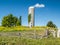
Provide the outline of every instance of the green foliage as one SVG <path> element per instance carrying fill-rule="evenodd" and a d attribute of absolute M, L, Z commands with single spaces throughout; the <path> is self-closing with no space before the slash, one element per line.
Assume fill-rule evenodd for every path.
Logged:
<path fill-rule="evenodd" d="M 50 20 L 47 24 L 48 27 L 57 28 L 57 26 L 51 21 Z"/>
<path fill-rule="evenodd" d="M 22 25 L 22 16 L 20 16 L 19 19 L 20 25 Z"/>
<path fill-rule="evenodd" d="M 31 14 L 29 14 L 28 17 L 28 24 L 31 20 Z"/>
<path fill-rule="evenodd" d="M 15 26 L 19 25 L 20 22 L 19 22 L 18 18 L 14 16 L 11 14 L 8 15 L 3 17 L 2 22 L 2 26 L 8 27 Z"/>

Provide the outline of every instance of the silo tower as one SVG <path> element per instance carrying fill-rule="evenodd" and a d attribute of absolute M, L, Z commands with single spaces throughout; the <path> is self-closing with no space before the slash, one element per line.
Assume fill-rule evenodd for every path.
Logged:
<path fill-rule="evenodd" d="M 28 20 L 29 20 L 28 25 L 29 27 L 33 27 L 34 25 L 34 7 L 29 7 L 29 8 L 28 12 L 29 10 L 28 17 L 29 15 Z"/>

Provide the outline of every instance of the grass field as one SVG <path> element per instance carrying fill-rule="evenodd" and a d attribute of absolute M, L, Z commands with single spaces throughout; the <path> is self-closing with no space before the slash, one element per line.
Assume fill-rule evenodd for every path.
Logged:
<path fill-rule="evenodd" d="M 34 39 L 30 38 L 32 39 L 21 37 L 17 36 L 13 37 L 14 36 L 10 37 L 12 36 L 0 36 L 0 45 L 60 45 L 60 38 L 48 38 L 38 39 Z M 22 32 L 26 31 L 29 32 L 26 30 L 36 30 L 37 33 L 43 32 L 44 30 L 49 29 L 51 28 L 47 27 L 34 27 L 30 28 L 28 27 L 18 26 L 16 27 L 0 27 L 0 32 L 5 32 L 3 31 L 7 32 L 12 31 L 12 32 L 16 31 L 14 32 L 18 31 Z M 53 28 L 50 29 L 52 30 L 53 30 Z M 54 30 L 55 30 L 56 29 L 54 29 Z M 39 31 L 40 31 L 41 32 L 39 32 Z"/>
<path fill-rule="evenodd" d="M 37 39 L 29 39 L 17 37 L 0 37 L 0 45 L 60 45 L 60 38 L 49 38 Z"/>

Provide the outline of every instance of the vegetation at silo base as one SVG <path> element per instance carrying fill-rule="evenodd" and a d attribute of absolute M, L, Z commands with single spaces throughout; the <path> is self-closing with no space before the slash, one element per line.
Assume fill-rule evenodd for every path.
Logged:
<path fill-rule="evenodd" d="M 31 20 L 31 14 L 29 14 L 28 17 L 28 24 Z"/>
<path fill-rule="evenodd" d="M 0 37 L 0 45 L 60 45 L 60 38 L 49 38 L 37 39 L 27 39 L 29 38 L 25 39 L 27 38 L 14 37 Z"/>

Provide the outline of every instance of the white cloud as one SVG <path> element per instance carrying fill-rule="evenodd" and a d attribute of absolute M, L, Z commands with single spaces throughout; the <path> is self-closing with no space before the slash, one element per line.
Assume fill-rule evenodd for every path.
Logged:
<path fill-rule="evenodd" d="M 34 5 L 34 7 L 40 7 L 38 8 L 42 7 L 45 7 L 45 5 L 43 4 L 36 3 L 38 4 Z"/>
<path fill-rule="evenodd" d="M 28 7 L 31 8 L 36 8 L 34 7 L 38 8 L 41 8 L 46 6 L 44 4 L 40 4 L 38 3 L 33 6 Z"/>

